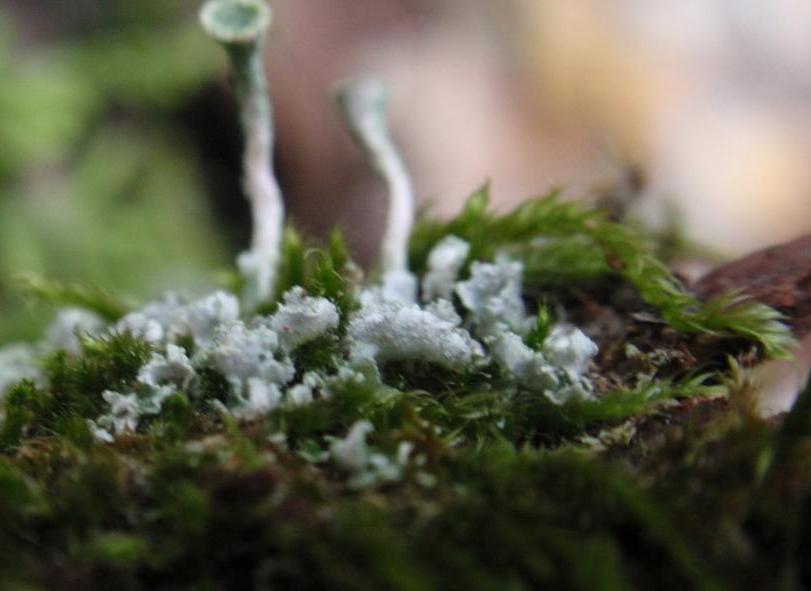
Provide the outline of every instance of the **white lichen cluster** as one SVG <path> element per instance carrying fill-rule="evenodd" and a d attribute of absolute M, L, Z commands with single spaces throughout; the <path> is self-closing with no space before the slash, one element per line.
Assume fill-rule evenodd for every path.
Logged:
<path fill-rule="evenodd" d="M 41 373 L 37 363 L 38 358 L 36 348 L 25 343 L 13 343 L 0 348 L 0 402 L 8 388 L 24 379 L 37 380 L 41 379 Z"/>
<path fill-rule="evenodd" d="M 279 335 L 281 346 L 288 350 L 293 350 L 298 346 L 315 339 L 331 330 L 336 329 L 340 321 L 338 311 L 334 304 L 324 298 L 307 297 L 304 289 L 300 287 L 294 287 L 284 295 L 282 302 L 268 322 L 269 328 Z"/>
<path fill-rule="evenodd" d="M 230 389 L 229 403 L 221 408 L 242 420 L 254 420 L 283 404 L 300 405 L 313 401 L 313 387 L 326 382 L 319 376 L 306 373 L 299 384 L 291 384 L 297 371 L 290 355 L 296 348 L 337 328 L 340 318 L 336 306 L 326 298 L 308 296 L 302 288 L 296 287 L 285 294 L 276 312 L 268 317 L 256 316 L 247 323 L 240 319 L 240 304 L 236 297 L 222 291 L 187 304 L 172 294 L 127 315 L 109 330 L 117 332 L 128 332 L 151 343 L 157 351 L 138 373 L 136 384 L 127 392 L 106 391 L 103 395 L 110 411 L 95 420 L 92 428 L 99 439 L 108 440 L 114 435 L 137 429 L 141 417 L 159 414 L 166 398 L 180 391 L 199 397 L 199 372 L 205 369 L 213 370 L 223 377 Z M 193 351 L 187 351 L 183 346 L 191 346 Z"/>
<path fill-rule="evenodd" d="M 406 304 L 395 301 L 372 301 L 364 304 L 352 318 L 348 326 L 349 352 L 351 359 L 381 362 L 396 360 L 407 361 L 411 360 L 430 362 L 449 369 L 464 369 L 483 357 L 484 352 L 481 346 L 467 331 L 460 327 L 462 321 L 451 307 L 444 314 L 435 307 L 421 308 L 415 303 Z"/>
<path fill-rule="evenodd" d="M 523 264 L 501 257 L 494 264 L 474 262 L 471 267 L 471 277 L 465 281 L 457 282 L 454 291 L 468 312 L 472 329 L 488 347 L 492 359 L 503 372 L 523 388 L 542 392 L 555 404 L 562 404 L 572 398 L 586 399 L 592 396 L 592 387 L 584 375 L 591 360 L 598 352 L 596 344 L 577 328 L 568 324 L 559 324 L 552 329 L 538 351 L 525 344 L 524 338 L 538 319 L 528 316 L 522 295 Z"/>
<path fill-rule="evenodd" d="M 382 281 L 356 290 L 357 307 L 348 316 L 331 370 L 298 372 L 295 352 L 303 345 L 331 333 L 336 340 L 341 319 L 337 306 L 327 298 L 309 296 L 303 288 L 296 286 L 283 295 L 273 315 L 244 315 L 237 296 L 220 291 L 190 302 L 170 293 L 108 326 L 96 315 L 72 309 L 60 311 L 43 341 L 34 347 L 13 346 L 0 350 L 0 391 L 23 377 L 43 381 L 36 361 L 44 354 L 63 348 L 70 356 L 80 354 L 82 337 L 126 332 L 149 343 L 154 351 L 128 389 L 102 393 L 108 411 L 91 421 L 92 432 L 102 441 L 111 441 L 120 434 L 136 431 L 144 418 L 160 414 L 167 399 L 179 392 L 198 398 L 204 397 L 201 374 L 207 371 L 220 375 L 228 387 L 228 401 L 208 401 L 239 420 L 256 420 L 282 406 L 302 406 L 327 397 L 337 385 L 379 378 L 381 367 L 390 362 L 417 362 L 460 373 L 498 367 L 502 385 L 536 393 L 556 404 L 592 397 L 592 388 L 585 374 L 598 348 L 582 331 L 568 324 L 555 325 L 539 348 L 531 348 L 525 340 L 536 319 L 527 314 L 522 295 L 522 264 L 502 257 L 493 263 L 472 262 L 468 278 L 460 279 L 470 245 L 451 236 L 439 242 L 429 257 L 428 272 L 422 277 L 420 298 L 413 292 L 410 281 Z M 333 451 L 336 461 L 349 468 L 348 453 L 362 438 L 357 434 Z"/>
<path fill-rule="evenodd" d="M 502 258 L 494 264 L 474 262 L 471 267 L 471 279 L 457 283 L 454 291 L 468 311 L 475 331 L 480 336 L 485 338 L 497 335 L 507 330 L 523 335 L 528 331 L 533 322 L 528 318 L 522 296 L 522 283 L 523 265 L 519 262 Z"/>
<path fill-rule="evenodd" d="M 400 441 L 395 454 L 389 455 L 376 450 L 368 444 L 367 438 L 374 430 L 373 424 L 366 420 L 362 420 L 354 423 L 344 438 L 332 438 L 329 453 L 324 459 L 331 459 L 334 464 L 351 475 L 348 485 L 357 488 L 362 488 L 399 480 L 410 463 L 414 445 L 408 441 Z M 420 457 L 413 462 L 417 467 L 425 459 Z"/>
<path fill-rule="evenodd" d="M 422 301 L 431 301 L 438 298 L 450 300 L 453 294 L 456 280 L 470 253 L 470 244 L 454 235 L 449 235 L 438 242 L 429 255 L 427 262 L 428 269 L 422 280 Z"/>
<path fill-rule="evenodd" d="M 9 387 L 23 379 L 31 380 L 41 384 L 44 379 L 40 361 L 44 356 L 58 350 L 64 350 L 70 355 L 76 355 L 80 352 L 82 336 L 96 333 L 105 327 L 105 321 L 99 316 L 81 308 L 68 307 L 59 310 L 51 323 L 46 329 L 44 338 L 35 344 L 21 343 L 13 343 L 0 348 L 0 402 Z"/>
<path fill-rule="evenodd" d="M 523 264 L 502 256 L 493 262 L 470 261 L 471 245 L 455 235 L 445 236 L 428 255 L 426 273 L 418 279 L 408 267 L 408 244 L 414 217 L 414 197 L 410 177 L 389 133 L 385 120 L 386 88 L 378 83 L 366 82 L 345 86 L 339 98 L 349 127 L 388 186 L 388 214 L 380 256 L 379 281 L 355 289 L 355 305 L 344 319 L 334 301 L 308 295 L 303 287 L 294 287 L 281 296 L 272 315 L 256 315 L 259 305 L 274 303 L 284 215 L 281 194 L 272 170 L 273 128 L 262 58 L 263 38 L 272 16 L 263 0 L 208 0 L 200 17 L 207 31 L 225 44 L 233 61 L 246 143 L 244 158 L 246 191 L 252 204 L 254 227 L 251 249 L 237 260 L 246 283 L 241 299 L 222 290 L 191 302 L 171 293 L 132 312 L 110 326 L 91 313 L 75 309 L 61 310 L 39 345 L 0 348 L 0 398 L 10 384 L 24 378 L 45 380 L 37 362 L 43 355 L 62 349 L 69 355 L 81 355 L 85 336 L 108 337 L 114 333 L 127 333 L 149 344 L 153 352 L 127 387 L 101 392 L 106 412 L 87 421 L 93 437 L 105 443 L 143 428 L 144 419 L 161 415 L 169 399 L 181 393 L 242 421 L 258 420 L 277 409 L 305 406 L 349 388 L 372 387 L 379 397 L 393 391 L 382 383 L 383 365 L 393 362 L 427 365 L 427 369 L 492 376 L 507 398 L 519 392 L 534 394 L 556 404 L 594 396 L 586 373 L 598 347 L 581 331 L 565 322 L 553 327 L 540 346 L 530 346 L 528 338 L 538 319 L 527 314 L 523 293 Z M 397 480 L 408 467 L 419 467 L 420 459 L 412 457 L 413 445 L 406 441 L 395 442 L 386 454 L 368 443 L 375 430 L 370 420 L 358 420 L 342 438 L 328 438 L 329 447 L 308 455 L 310 461 L 328 462 L 350 475 L 350 485 L 363 486 Z M 318 371 L 298 365 L 302 346 L 327 336 L 332 358 Z M 219 376 L 228 391 L 207 395 L 212 376 Z"/>
<path fill-rule="evenodd" d="M 81 351 L 80 334 L 92 334 L 102 329 L 105 325 L 104 320 L 93 312 L 78 308 L 69 307 L 61 309 L 57 312 L 56 316 L 46 330 L 45 337 L 41 344 L 42 348 L 52 351 L 62 349 L 73 355 L 77 355 Z"/>

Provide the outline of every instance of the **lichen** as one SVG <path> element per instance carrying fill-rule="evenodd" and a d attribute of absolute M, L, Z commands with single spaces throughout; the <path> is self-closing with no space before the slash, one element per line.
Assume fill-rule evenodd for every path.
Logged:
<path fill-rule="evenodd" d="M 375 429 L 369 421 L 363 420 L 353 424 L 345 438 L 333 440 L 330 447 L 331 456 L 339 467 L 352 472 L 359 472 L 365 469 L 369 461 L 370 452 L 365 438 Z"/>
<path fill-rule="evenodd" d="M 237 321 L 240 316 L 240 309 L 239 300 L 231 294 L 219 291 L 192 303 L 183 308 L 179 322 L 179 326 L 170 327 L 170 333 L 177 333 L 191 336 L 198 347 L 202 349 L 208 346 L 214 340 L 218 330 L 222 325 Z"/>
<path fill-rule="evenodd" d="M 279 335 L 268 327 L 261 324 L 249 327 L 239 320 L 218 327 L 210 345 L 200 353 L 201 364 L 211 367 L 221 373 L 239 396 L 247 390 L 249 380 L 256 379 L 275 384 L 283 385 L 291 381 L 295 374 L 295 368 L 287 353 L 281 347 Z"/>
<path fill-rule="evenodd" d="M 382 362 L 393 360 L 417 360 L 429 362 L 450 369 L 462 369 L 483 356 L 483 348 L 458 323 L 424 309 L 415 304 L 406 304 L 391 302 L 372 302 L 362 306 L 349 322 L 348 331 L 350 358 L 356 360 L 371 360 Z"/>
<path fill-rule="evenodd" d="M 337 307 L 327 299 L 322 297 L 310 297 L 302 287 L 298 286 L 285 293 L 277 310 L 268 321 L 268 326 L 279 336 L 280 344 L 284 349 L 291 351 L 303 344 L 313 340 L 338 327 L 339 323 L 339 316 Z"/>
<path fill-rule="evenodd" d="M 350 474 L 348 485 L 352 488 L 365 488 L 393 482 L 401 479 L 413 449 L 413 444 L 407 441 L 400 442 L 393 458 L 374 450 L 367 442 L 367 438 L 374 430 L 374 426 L 368 421 L 362 420 L 354 423 L 345 437 L 332 439 L 328 457 L 332 459 L 338 467 Z"/>
<path fill-rule="evenodd" d="M 598 346 L 578 328 L 568 324 L 558 324 L 552 328 L 550 333 L 543 342 L 543 351 L 552 364 L 562 369 L 575 380 L 584 374 L 591 360 L 598 352 Z"/>
<path fill-rule="evenodd" d="M 80 308 L 71 307 L 58 310 L 57 315 L 46 330 L 42 346 L 49 351 L 62 349 L 73 355 L 78 355 L 81 351 L 80 335 L 85 334 L 98 334 L 107 324 L 101 317 L 94 313 Z"/>
<path fill-rule="evenodd" d="M 142 309 L 130 312 L 124 316 L 116 323 L 114 330 L 118 332 L 126 332 L 135 337 L 150 343 L 167 342 L 173 342 L 183 332 L 183 318 L 186 302 L 175 293 L 169 292 L 159 300 L 147 303 Z"/>
<path fill-rule="evenodd" d="M 162 409 L 163 402 L 175 392 L 174 388 L 164 386 L 147 390 L 147 394 L 141 394 L 137 392 L 121 393 L 106 389 L 102 394 L 102 399 L 109 404 L 109 411 L 92 422 L 96 425 L 92 430 L 95 437 L 104 442 L 112 441 L 110 435 L 132 434 L 137 431 L 142 416 L 158 415 Z"/>
<path fill-rule="evenodd" d="M 181 389 L 186 388 L 194 377 L 196 373 L 184 349 L 178 345 L 167 344 L 165 354 L 154 353 L 148 363 L 139 370 L 137 380 L 144 385 L 156 388 L 162 385 L 171 384 Z"/>
<path fill-rule="evenodd" d="M 474 262 L 471 267 L 471 278 L 456 284 L 455 291 L 462 303 L 469 312 L 477 334 L 483 337 L 496 335 L 506 329 L 521 334 L 527 333 L 528 327 L 525 307 L 522 297 L 522 282 L 523 266 L 520 262 L 501 258 L 494 263 Z"/>
<path fill-rule="evenodd" d="M 446 237 L 437 243 L 428 255 L 427 270 L 422 280 L 422 299 L 427 302 L 437 299 L 451 300 L 453 294 L 456 280 L 470 252 L 470 247 L 469 243 L 455 236 L 451 235 Z"/>
<path fill-rule="evenodd" d="M 37 362 L 38 357 L 35 348 L 23 343 L 14 343 L 0 348 L 0 401 L 10 386 L 24 379 L 38 380 L 42 374 Z"/>

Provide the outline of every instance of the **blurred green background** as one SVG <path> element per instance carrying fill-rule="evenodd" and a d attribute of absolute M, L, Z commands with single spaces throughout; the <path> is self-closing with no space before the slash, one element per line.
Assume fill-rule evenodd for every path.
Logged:
<path fill-rule="evenodd" d="M 195 290 L 213 282 L 213 272 L 229 261 L 223 235 L 214 228 L 196 139 L 189 124 L 201 92 L 223 65 L 219 49 L 198 32 L 195 15 L 197 2 L 152 0 L 110 1 L 83 8 L 83 2 L 43 2 L 0 5 L 0 186 L 0 342 L 36 336 L 49 315 L 24 303 L 15 285 L 15 276 L 22 272 L 39 274 L 50 279 L 89 283 L 139 300 L 166 288 Z"/>

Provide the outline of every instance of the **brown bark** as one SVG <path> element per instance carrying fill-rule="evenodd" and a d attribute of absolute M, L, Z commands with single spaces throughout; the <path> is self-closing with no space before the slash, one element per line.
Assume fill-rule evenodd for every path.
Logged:
<path fill-rule="evenodd" d="M 811 332 L 811 235 L 806 235 L 793 241 L 761 250 L 717 268 L 696 282 L 693 286 L 694 291 L 701 297 L 711 297 L 735 290 L 740 291 L 763 303 L 775 308 L 784 314 L 795 335 L 801 340 Z"/>

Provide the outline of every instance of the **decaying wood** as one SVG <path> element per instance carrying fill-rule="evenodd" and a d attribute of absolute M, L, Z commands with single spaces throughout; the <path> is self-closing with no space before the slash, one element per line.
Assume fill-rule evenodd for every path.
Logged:
<path fill-rule="evenodd" d="M 720 266 L 695 283 L 693 289 L 700 297 L 710 297 L 737 290 L 775 308 L 784 314 L 789 325 L 800 343 L 793 353 L 793 359 L 772 361 L 758 366 L 753 374 L 753 378 L 758 384 L 760 391 L 759 409 L 762 414 L 768 416 L 786 411 L 791 407 L 799 391 L 807 380 L 811 369 L 811 235 L 806 235 L 793 241 L 761 250 L 733 262 Z"/>
<path fill-rule="evenodd" d="M 717 268 L 696 282 L 692 288 L 700 297 L 710 297 L 737 290 L 763 303 L 775 308 L 784 314 L 795 335 L 801 340 L 811 332 L 811 235 L 806 235 L 793 241 L 761 250 Z"/>

